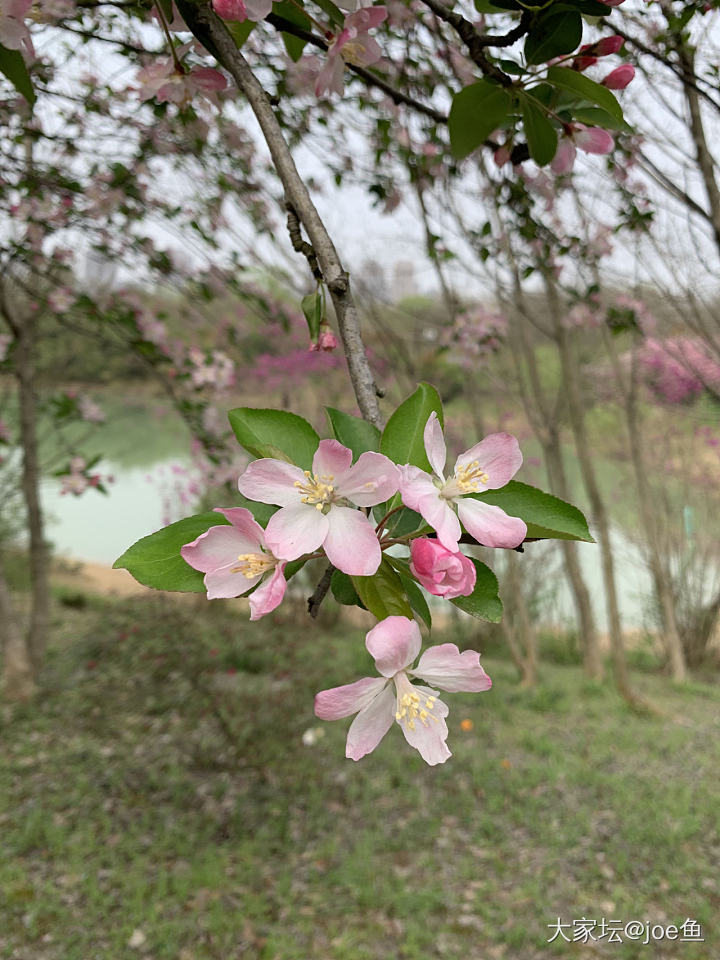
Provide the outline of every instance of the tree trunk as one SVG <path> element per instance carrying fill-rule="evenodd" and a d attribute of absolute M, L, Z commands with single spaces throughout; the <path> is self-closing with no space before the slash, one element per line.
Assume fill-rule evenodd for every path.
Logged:
<path fill-rule="evenodd" d="M 1 568 L 0 569 L 0 626 L 3 638 L 3 663 L 2 690 L 5 700 L 12 702 L 27 702 L 32 698 L 35 692 L 34 671 L 29 649 L 23 632 L 16 618 L 8 586 Z"/>
<path fill-rule="evenodd" d="M 503 583 L 508 600 L 507 604 L 510 614 L 510 618 L 502 617 L 503 631 L 513 660 L 519 671 L 522 687 L 531 687 L 537 684 L 538 660 L 537 635 L 533 624 L 531 623 L 525 598 L 522 589 L 520 570 L 520 559 L 515 551 L 511 550 L 507 552 L 507 566 Z"/>
<path fill-rule="evenodd" d="M 35 325 L 33 319 L 27 318 L 16 323 L 17 344 L 15 356 L 22 447 L 23 453 L 22 487 L 27 513 L 29 540 L 32 605 L 31 609 L 28 641 L 35 670 L 39 670 L 46 647 L 49 618 L 49 597 L 48 552 L 44 537 L 43 517 L 39 495 L 40 473 L 38 459 L 37 432 L 37 405 L 35 387 L 33 349 L 34 345 Z"/>

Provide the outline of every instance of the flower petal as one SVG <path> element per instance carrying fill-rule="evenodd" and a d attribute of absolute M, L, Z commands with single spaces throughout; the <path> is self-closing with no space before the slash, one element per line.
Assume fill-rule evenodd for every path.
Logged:
<path fill-rule="evenodd" d="M 181 547 L 180 554 L 191 567 L 205 573 L 211 572 L 235 562 L 240 554 L 259 552 L 257 540 L 247 537 L 233 526 L 219 525 L 210 528 L 193 541 Z"/>
<path fill-rule="evenodd" d="M 501 508 L 472 498 L 459 498 L 457 501 L 459 517 L 468 533 L 482 545 L 498 548 L 514 548 L 524 541 L 527 531 L 527 526 L 521 519 L 507 515 Z"/>
<path fill-rule="evenodd" d="M 319 719 L 331 721 L 343 718 L 359 712 L 371 703 L 381 692 L 387 684 L 387 679 L 373 677 L 362 679 L 352 683 L 325 690 L 318 693 L 315 698 L 314 709 L 315 714 Z"/>
<path fill-rule="evenodd" d="M 255 621 L 278 607 L 284 598 L 287 584 L 284 575 L 285 563 L 281 562 L 275 568 L 270 576 L 250 595 L 249 600 L 251 613 L 250 620 Z"/>
<path fill-rule="evenodd" d="M 422 655 L 417 666 L 410 674 L 444 690 L 452 692 L 480 692 L 490 689 L 493 683 L 480 664 L 478 653 L 469 649 L 460 653 L 456 644 L 447 643 L 429 647 Z"/>
<path fill-rule="evenodd" d="M 298 466 L 274 459 L 265 458 L 251 462 L 238 481 L 239 491 L 250 499 L 265 503 L 286 506 L 296 503 L 300 495 L 294 483 L 306 483 L 306 476 Z"/>
<path fill-rule="evenodd" d="M 428 710 L 428 716 L 424 724 L 418 716 L 411 727 L 406 718 L 398 721 L 407 742 L 418 751 L 429 766 L 443 763 L 452 755 L 446 743 L 448 732 L 446 720 L 449 711 L 447 705 L 437 698 L 437 691 L 420 685 L 410 685 L 405 676 L 404 682 L 396 683 L 398 696 L 397 703 L 398 713 L 401 708 L 400 699 L 406 688 L 405 684 L 415 693 L 420 695 L 422 704 L 427 703 L 428 696 L 436 698 Z"/>
<path fill-rule="evenodd" d="M 254 518 L 250 510 L 238 507 L 226 508 L 215 507 L 214 511 L 220 513 L 227 518 L 235 529 L 250 540 L 254 540 L 255 546 L 264 547 L 265 545 L 264 530 Z"/>
<path fill-rule="evenodd" d="M 416 659 L 421 647 L 421 635 L 417 622 L 402 616 L 390 616 L 381 621 L 369 631 L 366 637 L 366 647 L 375 660 L 377 670 L 383 676 L 390 677 L 403 670 Z"/>
<path fill-rule="evenodd" d="M 328 531 L 328 519 L 311 504 L 299 503 L 283 507 L 270 518 L 265 533 L 265 539 L 269 548 L 276 557 L 288 560 L 294 560 L 307 553 L 312 553 L 323 543 Z"/>
<path fill-rule="evenodd" d="M 447 456 L 447 452 L 442 429 L 435 411 L 433 411 L 428 419 L 424 431 L 424 444 L 428 459 L 433 469 L 438 476 L 444 479 L 444 470 Z"/>
<path fill-rule="evenodd" d="M 430 526 L 435 529 L 439 542 L 453 554 L 458 551 L 458 542 L 462 533 L 459 520 L 449 503 L 435 490 L 433 494 L 422 498 L 418 503 L 417 510 Z"/>
<path fill-rule="evenodd" d="M 228 599 L 240 596 L 248 591 L 260 581 L 261 575 L 250 579 L 246 578 L 242 573 L 237 571 L 233 572 L 233 564 L 224 567 L 212 570 L 205 575 L 204 580 L 208 599 Z"/>
<path fill-rule="evenodd" d="M 356 717 L 349 728 L 346 745 L 346 757 L 356 761 L 374 750 L 393 724 L 395 707 L 395 697 L 392 684 L 387 684 L 384 690 L 369 703 Z"/>
<path fill-rule="evenodd" d="M 486 437 L 457 458 L 454 471 L 476 460 L 479 466 L 488 476 L 488 483 L 482 489 L 497 489 L 508 483 L 519 469 L 523 462 L 523 458 L 516 437 L 507 433 L 495 433 Z"/>
<path fill-rule="evenodd" d="M 342 572 L 352 576 L 370 576 L 376 572 L 381 562 L 382 553 L 378 539 L 373 526 L 362 511 L 347 507 L 332 506 L 326 518 L 328 530 L 322 544 L 330 562 Z"/>
<path fill-rule="evenodd" d="M 421 499 L 431 495 L 438 496 L 438 489 L 435 485 L 430 474 L 413 465 L 403 465 L 398 468 L 400 476 L 400 482 L 399 487 L 401 498 L 404 504 L 411 509 L 416 510 Z"/>
<path fill-rule="evenodd" d="M 321 440 L 313 458 L 312 469 L 313 473 L 319 476 L 331 476 L 335 478 L 344 473 L 350 468 L 352 461 L 352 451 L 333 439 Z"/>
<path fill-rule="evenodd" d="M 356 463 L 341 476 L 337 478 L 336 487 L 338 494 L 363 507 L 373 506 L 388 499 L 396 493 L 400 484 L 400 474 L 398 468 L 385 456 L 375 452 L 369 451 L 362 454 Z"/>

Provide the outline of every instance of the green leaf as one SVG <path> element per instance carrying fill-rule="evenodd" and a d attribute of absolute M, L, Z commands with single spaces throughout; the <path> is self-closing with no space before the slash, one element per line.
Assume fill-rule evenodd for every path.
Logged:
<path fill-rule="evenodd" d="M 577 49 L 582 39 L 582 19 L 579 13 L 574 11 L 557 12 L 551 8 L 548 12 L 542 14 L 536 18 L 525 40 L 524 52 L 527 63 L 531 65 L 545 63 L 555 57 L 571 53 Z"/>
<path fill-rule="evenodd" d="M 203 582 L 203 573 L 189 566 L 180 555 L 180 549 L 214 526 L 229 524 L 224 515 L 211 511 L 178 521 L 136 542 L 113 563 L 113 569 L 127 569 L 139 583 L 152 588 L 169 591 L 192 592 L 203 592 L 205 588 Z"/>
<path fill-rule="evenodd" d="M 332 574 L 331 583 L 331 589 L 334 597 L 337 602 L 343 605 L 353 606 L 354 605 L 365 608 L 359 597 L 351 579 L 348 575 L 336 569 Z"/>
<path fill-rule="evenodd" d="M 501 507 L 508 515 L 522 518 L 528 525 L 528 538 L 560 539 L 595 542 L 589 531 L 586 520 L 581 511 L 574 506 L 554 496 L 522 482 L 511 481 L 501 489 L 482 494 L 472 495 L 478 500 Z"/>
<path fill-rule="evenodd" d="M 557 148 L 558 138 L 556 130 L 545 114 L 539 108 L 529 101 L 524 101 L 522 107 L 523 125 L 531 157 L 540 167 L 548 164 L 554 158 Z"/>
<path fill-rule="evenodd" d="M 307 31 L 312 31 L 312 22 L 309 16 L 294 3 L 289 0 L 282 2 L 273 3 L 273 12 Z M 282 38 L 288 54 L 293 61 L 297 62 L 301 57 L 307 41 L 290 33 L 282 32 Z"/>
<path fill-rule="evenodd" d="M 332 432 L 337 440 L 353 451 L 353 460 L 356 460 L 364 452 L 378 452 L 380 448 L 380 432 L 376 426 L 358 417 L 350 415 L 331 407 L 325 407 Z"/>
<path fill-rule="evenodd" d="M 333 23 L 340 26 L 344 25 L 345 14 L 330 0 L 314 0 L 317 4 L 328 16 Z"/>
<path fill-rule="evenodd" d="M 413 611 L 417 613 L 430 630 L 432 626 L 432 619 L 430 610 L 426 599 L 418 584 L 412 576 L 409 570 L 409 563 L 405 559 L 387 556 L 388 560 L 397 571 Z"/>
<path fill-rule="evenodd" d="M 503 606 L 498 593 L 498 580 L 492 570 L 485 564 L 474 558 L 470 558 L 476 569 L 476 583 L 472 595 L 465 597 L 460 597 L 450 600 L 454 605 L 465 612 L 479 619 L 495 622 L 502 620 Z"/>
<path fill-rule="evenodd" d="M 623 114 L 619 103 L 610 91 L 606 88 L 587 77 L 583 74 L 568 68 L 556 67 L 550 67 L 547 72 L 547 80 L 555 86 L 576 93 L 580 99 L 588 101 L 601 107 L 617 120 L 623 120 Z"/>
<path fill-rule="evenodd" d="M 396 464 L 413 464 L 430 473 L 431 469 L 425 450 L 423 435 L 428 419 L 434 410 L 437 414 L 442 427 L 443 423 L 442 403 L 436 388 L 424 382 L 419 384 L 415 392 L 400 404 L 389 419 L 380 439 L 380 451 Z"/>
<path fill-rule="evenodd" d="M 9 49 L 0 44 L 0 71 L 13 85 L 16 89 L 32 106 L 36 102 L 36 97 L 29 72 L 20 51 Z"/>
<path fill-rule="evenodd" d="M 513 102 L 511 95 L 503 88 L 486 80 L 481 80 L 464 88 L 454 96 L 449 116 L 449 132 L 452 155 L 460 161 L 482 144 L 496 128 L 502 126 L 511 110 Z"/>
<path fill-rule="evenodd" d="M 235 41 L 238 49 L 242 48 L 252 31 L 256 27 L 256 23 L 250 20 L 246 20 L 242 22 L 225 22 L 226 27 Z"/>
<path fill-rule="evenodd" d="M 319 443 L 319 436 L 310 424 L 303 418 L 289 412 L 270 409 L 240 407 L 230 411 L 228 415 L 231 426 L 240 445 L 255 457 L 280 459 L 297 465 L 304 469 L 310 469 L 313 457 Z"/>
<path fill-rule="evenodd" d="M 398 574 L 393 568 L 387 558 L 384 557 L 377 571 L 373 576 L 365 577 L 355 576 L 351 577 L 353 585 L 363 604 L 379 621 L 393 615 L 412 617 L 412 610 L 405 596 L 402 582 Z"/>
<path fill-rule="evenodd" d="M 319 335 L 320 325 L 322 317 L 322 299 L 320 291 L 304 296 L 301 302 L 302 311 L 307 322 L 311 341 L 315 344 Z"/>
<path fill-rule="evenodd" d="M 600 108 L 594 107 L 578 107 L 573 109 L 573 115 L 575 119 L 589 126 L 597 126 L 604 129 L 615 130 L 626 133 L 634 133 L 634 128 L 624 120 L 619 120 L 611 115 L 606 111 Z"/>

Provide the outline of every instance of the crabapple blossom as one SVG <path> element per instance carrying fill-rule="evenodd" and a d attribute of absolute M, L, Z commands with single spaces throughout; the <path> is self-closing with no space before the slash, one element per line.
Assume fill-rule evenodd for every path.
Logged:
<path fill-rule="evenodd" d="M 435 477 L 416 466 L 408 465 L 400 467 L 400 492 L 404 504 L 419 513 L 436 531 L 439 542 L 451 553 L 457 553 L 462 523 L 469 534 L 482 545 L 493 547 L 514 548 L 524 541 L 527 531 L 526 524 L 521 519 L 508 516 L 501 508 L 475 499 L 470 495 L 500 488 L 510 481 L 522 464 L 522 457 L 516 437 L 506 433 L 491 434 L 460 455 L 456 461 L 452 477 L 445 479 L 446 445 L 437 415 L 434 411 L 428 419 L 424 432 L 425 449 Z"/>
<path fill-rule="evenodd" d="M 357 10 L 345 18 L 343 29 L 329 45 L 326 63 L 316 80 L 315 92 L 317 96 L 329 91 L 342 95 L 344 68 L 345 62 L 358 66 L 367 66 L 376 62 L 381 58 L 382 52 L 376 40 L 369 36 L 369 30 L 377 26 L 387 18 L 387 11 L 385 7 L 376 6 Z"/>
<path fill-rule="evenodd" d="M 332 330 L 326 325 L 321 325 L 317 340 L 310 345 L 309 350 L 312 352 L 322 351 L 323 352 L 331 352 L 337 348 L 338 342 Z"/>
<path fill-rule="evenodd" d="M 381 561 L 381 548 L 374 528 L 365 514 L 350 506 L 370 507 L 387 500 L 398 490 L 399 470 L 387 457 L 375 452 L 364 452 L 353 466 L 351 450 L 331 438 L 320 441 L 312 463 L 312 471 L 305 471 L 287 462 L 266 458 L 252 462 L 238 481 L 239 491 L 251 499 L 282 507 L 269 520 L 265 533 L 266 542 L 276 556 L 290 561 L 322 547 L 333 565 L 348 575 L 370 576 L 376 572 Z"/>
<path fill-rule="evenodd" d="M 474 590 L 476 579 L 476 571 L 473 562 L 460 552 L 452 553 L 435 539 L 423 537 L 412 541 L 410 547 L 410 571 L 422 586 L 431 594 L 451 599 L 461 596 L 469 596 Z"/>
<path fill-rule="evenodd" d="M 213 103 L 217 103 L 217 93 L 226 89 L 227 82 L 224 76 L 215 69 L 203 67 L 195 67 L 186 71 L 178 68 L 172 57 L 154 62 L 138 71 L 136 78 L 140 83 L 139 94 L 141 100 L 155 99 L 160 102 L 171 102 L 182 106 L 190 104 L 196 95 L 202 95 Z"/>
<path fill-rule="evenodd" d="M 225 599 L 234 598 L 253 590 L 249 597 L 251 620 L 257 620 L 277 607 L 284 597 L 286 586 L 284 574 L 285 562 L 279 559 L 268 549 L 263 529 L 254 519 L 250 511 L 244 508 L 215 508 L 215 511 L 226 517 L 231 524 L 214 526 L 181 548 L 181 556 L 193 568 L 205 573 L 204 581 L 208 599 Z M 270 576 L 260 583 L 268 572 Z"/>
<path fill-rule="evenodd" d="M 32 0 L 0 0 L 0 44 L 9 49 L 21 51 L 27 59 L 34 57 L 34 49 L 29 31 L 25 23 L 25 19 L 28 15 L 32 4 Z"/>
<path fill-rule="evenodd" d="M 223 20 L 242 22 L 247 19 L 258 22 L 268 16 L 272 9 L 272 0 L 213 0 L 213 9 Z"/>
<path fill-rule="evenodd" d="M 605 130 L 598 127 L 587 127 L 582 124 L 572 124 L 565 127 L 568 135 L 560 141 L 554 158 L 551 164 L 552 171 L 557 174 L 565 174 L 570 172 L 573 168 L 576 156 L 576 147 L 587 153 L 604 155 L 611 152 L 614 147 L 614 138 Z"/>
<path fill-rule="evenodd" d="M 449 643 L 432 646 L 423 653 L 415 668 L 410 668 L 421 649 L 421 635 L 416 621 L 400 616 L 391 616 L 378 623 L 366 636 L 366 647 L 374 659 L 380 678 L 367 677 L 353 683 L 318 692 L 315 699 L 315 715 L 322 720 L 335 720 L 357 714 L 349 729 L 346 744 L 346 757 L 357 761 L 375 749 L 395 721 L 401 728 L 407 742 L 416 749 L 429 765 L 443 763 L 452 755 L 446 744 L 448 707 L 438 697 L 436 688 L 451 692 L 481 692 L 490 689 L 492 682 L 480 665 L 478 653 L 470 650 L 461 653 L 455 644 Z M 411 680 L 424 681 L 432 686 L 417 685 Z"/>

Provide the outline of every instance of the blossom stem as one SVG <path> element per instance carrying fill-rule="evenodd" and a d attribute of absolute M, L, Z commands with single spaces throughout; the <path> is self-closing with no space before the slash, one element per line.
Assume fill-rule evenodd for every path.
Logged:
<path fill-rule="evenodd" d="M 379 534 L 390 517 L 404 508 L 403 503 L 388 512 L 380 521 L 377 525 L 375 529 L 376 534 Z"/>
<path fill-rule="evenodd" d="M 177 72 L 184 74 L 186 72 L 177 55 L 169 28 L 161 3 L 157 2 L 155 6 L 163 31 L 166 37 Z"/>

